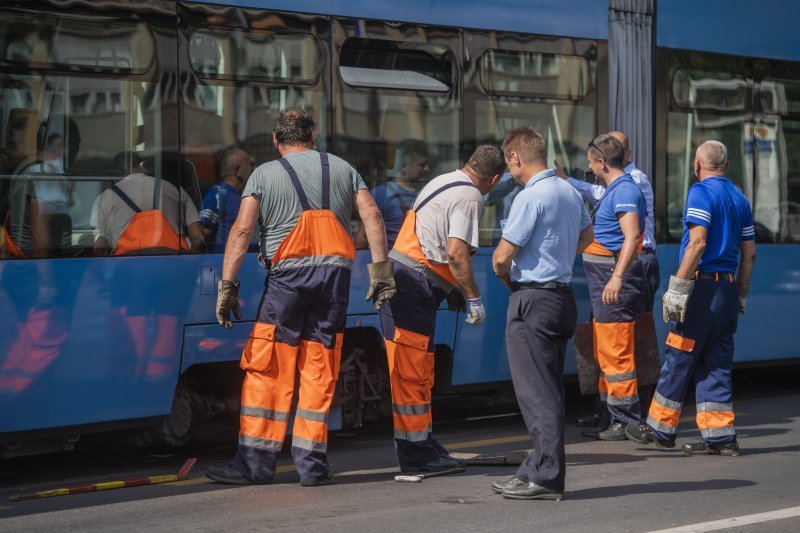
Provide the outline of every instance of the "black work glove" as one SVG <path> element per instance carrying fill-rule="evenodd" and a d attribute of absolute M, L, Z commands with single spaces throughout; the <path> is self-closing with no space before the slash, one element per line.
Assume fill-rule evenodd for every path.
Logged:
<path fill-rule="evenodd" d="M 369 288 L 364 301 L 367 301 L 372 299 L 376 310 L 380 309 L 381 305 L 386 301 L 392 298 L 396 293 L 395 281 L 393 275 L 393 263 L 389 261 L 383 261 L 385 262 L 371 263 L 367 265 L 368 272 L 370 279 Z"/>
<path fill-rule="evenodd" d="M 230 311 L 233 311 L 234 315 L 237 320 L 241 319 L 241 311 L 238 298 L 238 292 L 240 284 L 238 281 L 220 280 L 218 283 L 218 295 L 216 307 L 216 314 L 219 324 L 228 329 L 232 329 L 232 324 L 230 320 Z"/>
<path fill-rule="evenodd" d="M 466 312 L 467 308 L 466 301 L 463 293 L 459 287 L 454 287 L 447 295 L 446 299 L 448 306 L 448 310 L 452 311 L 461 312 Z"/>

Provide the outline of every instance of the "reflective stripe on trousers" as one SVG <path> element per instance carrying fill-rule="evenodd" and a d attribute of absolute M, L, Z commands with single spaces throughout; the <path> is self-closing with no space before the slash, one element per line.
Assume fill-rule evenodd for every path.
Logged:
<path fill-rule="evenodd" d="M 639 423 L 641 414 L 634 354 L 634 335 L 636 314 L 641 304 L 642 291 L 644 282 L 642 264 L 637 260 L 632 263 L 624 279 L 617 304 L 607 305 L 602 303 L 602 293 L 612 274 L 615 264 L 612 257 L 598 256 L 595 262 L 590 254 L 584 254 L 584 268 L 587 276 L 592 306 L 595 355 L 602 373 L 599 379 L 598 386 L 601 400 L 607 406 L 612 422 Z"/>

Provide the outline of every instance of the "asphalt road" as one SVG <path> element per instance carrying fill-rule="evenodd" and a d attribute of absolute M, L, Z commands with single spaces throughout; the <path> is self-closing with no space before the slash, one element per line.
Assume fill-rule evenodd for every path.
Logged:
<path fill-rule="evenodd" d="M 737 371 L 736 424 L 743 455 L 737 458 L 684 456 L 680 451 L 664 451 L 628 442 L 587 441 L 573 424 L 567 427 L 567 493 L 564 501 L 513 501 L 493 494 L 488 486 L 494 479 L 512 476 L 514 466 L 471 467 L 463 474 L 428 479 L 416 485 L 394 482 L 397 471 L 389 427 L 385 422 L 353 433 L 338 432 L 331 437 L 330 456 L 336 477 L 334 486 L 302 488 L 286 453 L 273 486 L 225 486 L 210 482 L 202 473 L 208 465 L 229 460 L 234 447 L 205 444 L 161 455 L 141 454 L 128 455 L 97 450 L 0 462 L 0 531 L 261 531 L 265 530 L 364 531 L 599 531 L 712 531 L 734 527 L 731 531 L 795 532 L 800 530 L 800 388 L 798 367 L 773 372 Z M 457 420 L 441 421 L 434 406 L 437 438 L 455 453 L 514 454 L 530 447 L 520 415 L 507 413 L 508 405 L 476 405 L 451 399 L 461 410 L 443 402 L 440 411 Z M 32 491 L 176 472 L 187 457 L 198 457 L 198 463 L 186 481 L 26 501 L 9 501 L 11 496 Z M 698 437 L 691 412 L 688 408 L 683 414 L 678 444 Z M 586 403 L 571 397 L 569 419 L 587 412 Z M 464 420 L 464 410 L 486 416 Z"/>

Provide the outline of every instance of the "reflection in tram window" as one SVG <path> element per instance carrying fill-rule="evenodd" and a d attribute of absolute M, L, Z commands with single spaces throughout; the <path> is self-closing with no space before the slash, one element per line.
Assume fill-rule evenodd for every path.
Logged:
<path fill-rule="evenodd" d="M 477 58 L 465 69 L 465 106 L 474 116 L 472 134 L 476 144 L 491 143 L 500 144 L 507 132 L 522 126 L 531 126 L 544 135 L 547 143 L 547 159 L 550 164 L 557 157 L 575 177 L 582 177 L 585 166 L 585 145 L 595 136 L 597 105 L 597 43 L 571 40 L 545 39 L 538 41 L 531 37 L 510 34 L 476 33 L 467 38 L 467 56 Z M 501 235 L 501 226 L 519 189 L 508 175 L 487 198 L 481 225 L 481 245 L 495 244 Z M 546 52 L 530 52 L 531 40 L 539 47 L 546 47 Z"/>
<path fill-rule="evenodd" d="M 326 142 L 326 105 L 322 72 L 324 64 L 322 45 L 315 25 L 309 25 L 308 31 L 294 31 L 284 27 L 279 30 L 226 28 L 222 29 L 199 28 L 189 35 L 188 57 L 191 67 L 189 87 L 184 93 L 182 118 L 184 156 L 193 164 L 202 196 L 220 181 L 219 170 L 223 154 L 232 147 L 239 146 L 248 152 L 258 165 L 281 157 L 273 145 L 272 133 L 275 119 L 280 110 L 291 107 L 303 107 L 318 120 L 318 149 L 324 149 Z M 277 24 L 277 18 L 270 23 Z"/>
<path fill-rule="evenodd" d="M 459 168 L 460 111 L 461 99 L 456 81 L 457 61 L 454 51 L 460 48 L 459 32 L 440 29 L 432 30 L 411 25 L 395 25 L 366 21 L 335 21 L 334 41 L 338 43 L 339 64 L 334 77 L 334 117 L 337 135 L 334 152 L 352 164 L 361 174 L 382 210 L 387 226 L 387 235 L 392 243 L 408 208 L 412 206 L 417 193 L 432 177 Z M 360 221 L 353 221 L 353 229 L 358 247 L 365 247 Z"/>
<path fill-rule="evenodd" d="M 675 240 L 681 236 L 685 194 L 696 179 L 693 174 L 693 157 L 697 146 L 709 139 L 719 140 L 727 146 L 729 163 L 727 175 L 747 196 L 753 207 L 757 240 L 761 242 L 800 242 L 800 160 L 796 155 L 800 150 L 800 80 L 792 78 L 798 75 L 789 63 L 709 54 L 670 51 L 663 53 L 673 71 L 670 105 L 667 116 L 667 225 L 670 236 Z M 761 72 L 785 73 L 787 77 L 759 78 Z"/>
<path fill-rule="evenodd" d="M 97 197 L 120 177 L 112 166 L 115 154 L 122 152 L 148 152 L 154 160 L 158 180 L 162 173 L 159 118 L 160 114 L 159 84 L 145 79 L 155 64 L 154 41 L 145 24 L 130 21 L 85 19 L 56 15 L 38 17 L 7 11 L 0 19 L 0 43 L 5 59 L 18 67 L 17 73 L 4 72 L 0 78 L 0 193 L 5 252 L 6 257 L 58 257 L 91 254 L 97 232 L 90 222 L 92 207 Z"/>

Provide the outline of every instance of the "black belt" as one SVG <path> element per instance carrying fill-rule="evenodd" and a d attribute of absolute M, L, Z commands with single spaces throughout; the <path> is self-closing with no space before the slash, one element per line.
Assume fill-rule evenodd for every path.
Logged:
<path fill-rule="evenodd" d="M 726 272 L 696 272 L 695 276 L 695 280 L 703 280 L 726 281 L 733 283 L 734 281 L 734 277 L 732 273 Z"/>
<path fill-rule="evenodd" d="M 547 282 L 511 282 L 511 288 L 513 292 L 526 289 L 545 289 L 550 290 L 570 288 L 570 284 L 552 281 Z"/>

